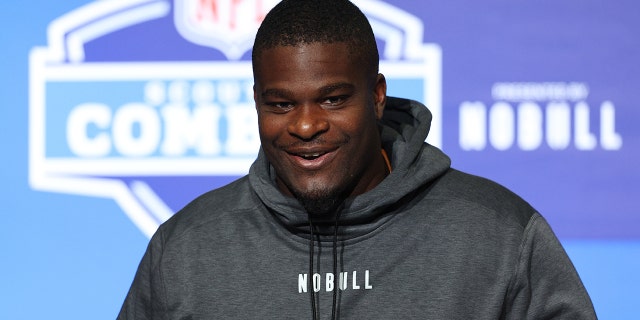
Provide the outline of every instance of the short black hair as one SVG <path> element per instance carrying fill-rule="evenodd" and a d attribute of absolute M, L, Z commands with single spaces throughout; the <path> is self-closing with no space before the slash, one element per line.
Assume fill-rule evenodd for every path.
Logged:
<path fill-rule="evenodd" d="M 297 46 L 302 44 L 319 43 L 345 43 L 349 48 L 350 53 L 360 58 L 367 69 L 374 76 L 378 73 L 379 63 L 379 55 L 375 38 L 370 24 L 366 17 L 359 8 L 347 0 L 284 0 L 279 3 L 267 14 L 258 31 L 255 40 L 252 53 L 254 71 L 260 55 L 264 50 L 282 46 Z"/>

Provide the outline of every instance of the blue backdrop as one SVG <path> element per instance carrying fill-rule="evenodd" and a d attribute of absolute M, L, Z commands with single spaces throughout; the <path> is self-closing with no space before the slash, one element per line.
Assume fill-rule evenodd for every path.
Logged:
<path fill-rule="evenodd" d="M 37 1 L 0 3 L 0 40 L 3 56 L 0 62 L 0 144 L 3 150 L 0 185 L 3 203 L 0 238 L 0 319 L 113 319 L 118 312 L 149 238 L 156 226 L 201 192 L 225 184 L 246 172 L 258 145 L 251 95 L 250 47 L 255 28 L 274 0 L 219 1 L 157 0 Z M 371 21 L 381 52 L 381 70 L 389 79 L 389 94 L 421 100 L 434 112 L 433 132 L 428 141 L 443 148 L 452 157 L 455 168 L 497 180 L 528 200 L 548 219 L 574 262 L 590 294 L 600 319 L 636 319 L 640 276 L 640 211 L 635 199 L 640 195 L 640 128 L 634 123 L 640 119 L 640 77 L 640 5 L 634 0 L 509 1 L 497 0 L 469 1 L 362 1 L 357 2 Z"/>

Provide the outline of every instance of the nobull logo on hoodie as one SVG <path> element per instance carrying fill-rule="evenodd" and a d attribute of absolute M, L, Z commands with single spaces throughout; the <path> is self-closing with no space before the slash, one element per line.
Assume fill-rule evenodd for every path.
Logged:
<path fill-rule="evenodd" d="M 364 270 L 364 274 L 359 276 L 358 271 L 348 272 L 340 272 L 337 277 L 332 273 L 326 273 L 323 275 L 315 272 L 309 280 L 308 274 L 298 274 L 298 293 L 305 293 L 309 290 L 308 286 L 311 281 L 314 292 L 318 292 L 323 290 L 327 292 L 331 292 L 335 290 L 336 286 L 340 291 L 349 290 L 369 290 L 373 289 L 369 270 Z"/>
<path fill-rule="evenodd" d="M 113 199 L 144 234 L 150 237 L 159 225 L 197 195 L 225 184 L 245 174 L 256 155 L 260 144 L 252 91 L 251 46 L 258 27 L 264 16 L 278 0 L 106 0 L 94 2 L 70 12 L 51 22 L 47 30 L 48 46 L 34 48 L 30 53 L 29 168 L 30 186 L 37 190 L 51 191 Z M 434 115 L 429 141 L 440 146 L 441 80 L 441 53 L 438 45 L 422 43 L 423 25 L 421 20 L 407 12 L 382 1 L 354 1 L 368 17 L 381 47 L 381 72 L 386 75 L 390 94 L 418 100 L 427 104 Z"/>

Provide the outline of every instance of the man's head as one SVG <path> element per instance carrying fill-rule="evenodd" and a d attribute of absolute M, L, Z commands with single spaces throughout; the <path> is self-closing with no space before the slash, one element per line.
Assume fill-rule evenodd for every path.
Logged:
<path fill-rule="evenodd" d="M 378 55 L 373 34 L 366 18 L 358 9 L 346 0 L 284 0 L 268 14 L 258 32 L 253 53 L 254 81 L 254 95 L 258 116 L 261 141 L 266 157 L 275 169 L 277 185 L 283 193 L 296 197 L 311 214 L 321 214 L 334 211 L 346 198 L 366 192 L 376 186 L 387 175 L 386 164 L 382 156 L 378 121 L 382 116 L 386 95 L 386 83 L 384 77 L 377 73 Z"/>
<path fill-rule="evenodd" d="M 341 42 L 348 45 L 350 54 L 357 57 L 360 64 L 368 67 L 373 78 L 378 73 L 379 55 L 373 32 L 367 18 L 357 7 L 347 0 L 283 0 L 270 11 L 262 23 L 256 35 L 252 53 L 252 59 L 255 71 L 255 64 L 259 62 L 261 53 L 265 50 L 280 46 L 293 46 L 312 43 L 334 43 Z"/>

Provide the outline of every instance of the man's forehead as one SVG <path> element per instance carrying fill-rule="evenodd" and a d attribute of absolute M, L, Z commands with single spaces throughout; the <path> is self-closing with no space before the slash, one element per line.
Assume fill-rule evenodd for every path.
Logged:
<path fill-rule="evenodd" d="M 338 51 L 342 53 L 348 54 L 352 54 L 351 50 L 353 46 L 347 42 L 333 42 L 315 41 L 313 42 L 301 42 L 294 44 L 287 44 L 277 45 L 265 48 L 262 48 L 261 52 L 256 55 L 258 59 L 266 54 L 280 54 L 295 51 L 320 50 Z"/>
<path fill-rule="evenodd" d="M 364 61 L 351 53 L 347 44 L 343 42 L 314 42 L 295 45 L 278 46 L 263 50 L 255 59 L 253 65 L 255 85 L 259 87 L 259 92 L 272 88 L 309 89 L 313 87 L 315 91 L 322 87 L 331 90 L 337 87 L 345 88 L 336 84 L 350 83 L 357 87 L 362 81 L 369 83 L 371 72 Z"/>
<path fill-rule="evenodd" d="M 344 65 L 345 69 L 349 69 L 358 68 L 362 64 L 360 59 L 353 54 L 347 44 L 343 42 L 313 42 L 311 43 L 300 43 L 296 45 L 281 45 L 262 50 L 259 54 L 255 55 L 253 60 L 254 76 L 258 75 L 259 73 L 274 72 L 279 69 L 287 69 L 297 67 L 304 71 L 307 64 L 318 62 L 323 62 L 340 65 Z"/>

